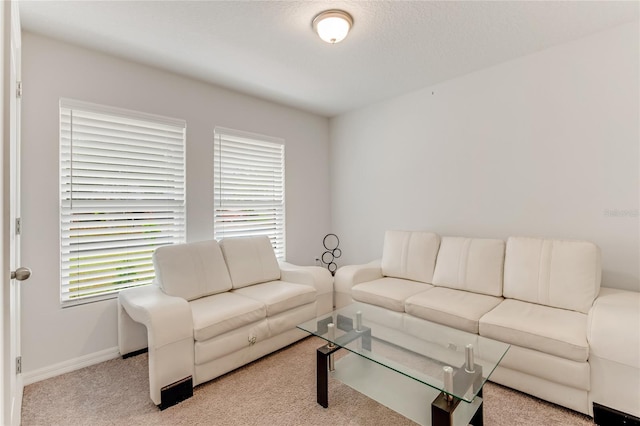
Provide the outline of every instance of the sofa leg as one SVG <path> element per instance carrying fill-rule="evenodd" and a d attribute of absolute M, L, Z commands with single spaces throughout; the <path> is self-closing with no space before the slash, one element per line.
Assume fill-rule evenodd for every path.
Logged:
<path fill-rule="evenodd" d="M 122 354 L 122 359 L 125 359 L 143 354 L 148 352 L 148 348 L 144 348 L 139 350 L 127 353 L 128 354 Z"/>
<path fill-rule="evenodd" d="M 640 426 L 640 418 L 622 412 L 593 402 L 594 423 L 601 426 L 623 426 Z"/>
<path fill-rule="evenodd" d="M 163 410 L 179 403 L 193 396 L 193 382 L 192 375 L 171 384 L 161 388 L 161 403 L 158 407 Z"/>

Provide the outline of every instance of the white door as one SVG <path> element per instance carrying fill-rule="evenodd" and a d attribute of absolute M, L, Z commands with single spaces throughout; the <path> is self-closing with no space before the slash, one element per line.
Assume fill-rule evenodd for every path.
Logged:
<path fill-rule="evenodd" d="M 3 286 L 3 390 L 3 424 L 12 425 L 19 424 L 22 389 L 17 360 L 20 356 L 20 281 L 28 278 L 30 271 L 20 266 L 20 242 L 18 224 L 20 213 L 20 187 L 19 183 L 20 171 L 20 89 L 18 85 L 20 80 L 21 49 L 20 24 L 16 2 L 4 2 L 5 45 L 4 54 L 4 79 L 6 80 L 4 102 L 4 115 L 3 156 L 8 167 L 3 177 L 7 180 L 3 194 L 3 202 L 6 213 L 8 204 L 8 216 L 4 216 L 4 229 L 9 233 L 3 237 L 8 241 L 3 254 L 8 262 L 9 275 L 2 275 L 9 279 Z"/>

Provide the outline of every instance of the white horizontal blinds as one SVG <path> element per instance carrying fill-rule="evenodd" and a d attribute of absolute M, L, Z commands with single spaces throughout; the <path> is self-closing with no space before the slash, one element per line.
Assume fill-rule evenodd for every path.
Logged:
<path fill-rule="evenodd" d="M 62 100 L 60 106 L 60 165 L 61 267 L 61 301 L 65 304 L 111 294 L 125 288 L 150 284 L 155 276 L 151 253 L 159 246 L 185 242 L 185 122 Z"/>
<path fill-rule="evenodd" d="M 264 235 L 269 236 L 278 259 L 285 260 L 285 150 L 283 140 L 220 128 L 216 128 L 214 140 L 214 238 L 219 239 L 228 237 Z"/>

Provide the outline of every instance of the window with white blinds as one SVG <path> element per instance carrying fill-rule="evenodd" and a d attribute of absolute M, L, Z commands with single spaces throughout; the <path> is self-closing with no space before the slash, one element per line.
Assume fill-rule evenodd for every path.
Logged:
<path fill-rule="evenodd" d="M 265 235 L 270 237 L 277 259 L 284 260 L 286 256 L 285 241 L 285 152 L 284 141 L 280 139 L 217 127 L 214 133 L 214 238 L 219 240 L 226 237 Z"/>
<path fill-rule="evenodd" d="M 63 99 L 60 103 L 60 190 L 61 248 L 61 301 L 64 306 L 112 297 L 121 289 L 149 284 L 154 280 L 153 251 L 159 246 L 185 242 L 185 133 L 186 125 L 184 121 Z"/>

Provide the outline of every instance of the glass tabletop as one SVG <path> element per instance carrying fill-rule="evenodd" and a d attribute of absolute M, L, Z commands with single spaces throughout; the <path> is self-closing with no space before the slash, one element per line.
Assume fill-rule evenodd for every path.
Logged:
<path fill-rule="evenodd" d="M 328 342 L 417 381 L 467 402 L 472 402 L 508 350 L 510 345 L 474 334 L 452 328 L 407 315 L 366 304 L 356 303 L 345 307 L 298 325 L 298 328 L 321 338 Z"/>

